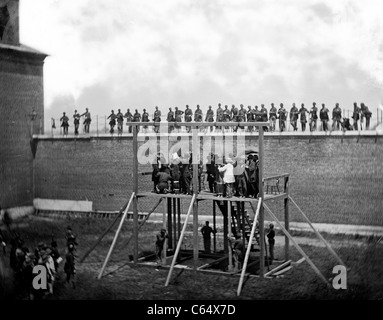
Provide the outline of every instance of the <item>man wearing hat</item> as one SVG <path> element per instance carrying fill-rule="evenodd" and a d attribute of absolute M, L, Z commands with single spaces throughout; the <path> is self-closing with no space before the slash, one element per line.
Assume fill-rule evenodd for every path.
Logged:
<path fill-rule="evenodd" d="M 160 232 L 156 235 L 156 254 L 157 262 L 160 263 L 161 263 L 162 259 L 162 253 L 164 248 L 164 244 L 167 237 L 168 239 L 168 235 L 166 229 L 162 228 L 161 228 Z"/>
<path fill-rule="evenodd" d="M 204 226 L 201 229 L 202 237 L 203 235 L 204 247 L 205 253 L 210 253 L 211 251 L 211 236 L 212 232 L 214 235 L 217 231 L 212 229 L 209 225 L 209 221 L 206 221 Z"/>

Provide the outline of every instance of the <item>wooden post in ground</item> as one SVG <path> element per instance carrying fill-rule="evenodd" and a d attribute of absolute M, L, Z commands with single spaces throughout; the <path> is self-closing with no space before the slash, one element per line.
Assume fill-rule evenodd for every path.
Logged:
<path fill-rule="evenodd" d="M 262 125 L 259 128 L 259 187 L 259 195 L 260 201 L 264 202 L 263 177 L 264 159 L 264 145 L 263 138 L 264 134 Z M 259 216 L 260 248 L 260 276 L 263 277 L 264 275 L 265 258 L 264 233 L 264 210 L 262 205 L 260 208 Z M 253 222 L 256 223 L 256 221 Z"/>
<path fill-rule="evenodd" d="M 227 201 L 228 208 L 227 213 L 228 211 L 228 234 L 224 235 L 224 236 L 229 238 L 230 240 L 230 245 L 232 242 L 232 228 L 231 224 L 232 220 L 231 213 L 231 201 Z M 228 253 L 229 260 L 228 265 L 228 271 L 231 272 L 233 271 L 232 250 L 231 244 L 230 246 L 229 244 Z"/>
<path fill-rule="evenodd" d="M 166 219 L 167 215 L 166 216 L 167 206 L 167 199 L 168 198 L 164 197 L 163 214 L 163 225 L 162 227 L 167 230 L 168 235 L 169 234 L 169 230 L 167 228 L 167 223 Z M 165 238 L 164 245 L 162 253 L 162 260 L 164 264 L 166 262 L 167 252 L 167 245 L 168 243 L 167 238 Z"/>
<path fill-rule="evenodd" d="M 172 223 L 172 198 L 167 198 L 167 218 L 168 236 L 168 243 L 169 249 L 172 249 L 173 247 L 173 230 Z"/>
<path fill-rule="evenodd" d="M 104 262 L 100 272 L 98 276 L 98 279 L 100 279 L 109 260 L 112 252 L 116 243 L 117 239 L 122 227 L 125 220 L 130 206 L 132 202 L 136 196 L 134 192 L 133 192 L 129 201 L 128 205 L 127 205 L 123 215 L 122 216 L 120 223 L 117 230 L 111 246 L 109 250 L 106 258 Z"/>
<path fill-rule="evenodd" d="M 196 200 L 196 194 L 193 194 L 193 196 L 187 213 L 180 237 L 178 241 L 174 256 L 173 257 L 173 258 L 169 272 L 165 283 L 165 286 L 168 286 L 172 272 L 173 272 L 174 266 L 177 260 L 178 255 L 181 247 L 182 242 L 186 229 L 189 217 L 192 211 L 192 209 Z"/>
<path fill-rule="evenodd" d="M 182 207 L 182 202 L 180 198 L 178 200 L 178 239 L 180 238 L 181 232 L 181 223 Z"/>
<path fill-rule="evenodd" d="M 178 213 L 177 206 L 177 200 L 175 197 L 173 200 L 173 221 L 172 225 L 173 225 L 172 229 L 173 233 L 173 244 L 172 248 L 174 249 L 176 248 L 177 240 L 177 211 Z"/>
<path fill-rule="evenodd" d="M 138 139 L 138 135 L 137 126 L 134 126 L 133 129 L 133 181 L 133 191 L 136 195 L 138 193 Z M 138 263 L 138 201 L 136 196 L 135 196 L 133 200 L 133 236 L 134 240 L 133 249 L 133 255 L 134 263 Z"/>
<path fill-rule="evenodd" d="M 293 238 L 290 234 L 284 227 L 280 221 L 278 219 L 268 207 L 265 203 L 264 206 L 266 208 L 272 219 L 274 219 L 281 229 L 289 238 L 292 243 L 300 253 L 310 265 L 312 268 L 328 287 L 330 287 L 330 285 L 328 281 L 315 265 L 302 249 L 299 245 Z"/>
<path fill-rule="evenodd" d="M 213 200 L 213 230 L 216 230 L 216 202 L 217 201 Z M 216 253 L 216 233 L 213 233 L 213 249 L 214 251 L 212 252 Z"/>
<path fill-rule="evenodd" d="M 192 129 L 192 147 L 193 153 L 192 151 L 193 169 L 193 194 L 196 198 L 199 192 L 198 183 L 198 157 L 200 149 L 199 147 L 198 126 Z M 198 202 L 197 200 L 193 202 L 193 269 L 195 273 L 197 271 L 199 255 L 198 224 Z"/>
<path fill-rule="evenodd" d="M 284 190 L 287 195 L 287 196 L 284 200 L 284 216 L 285 224 L 285 228 L 289 233 L 289 177 L 285 177 L 285 181 Z M 285 236 L 285 259 L 286 261 L 289 260 L 289 238 L 286 234 Z"/>

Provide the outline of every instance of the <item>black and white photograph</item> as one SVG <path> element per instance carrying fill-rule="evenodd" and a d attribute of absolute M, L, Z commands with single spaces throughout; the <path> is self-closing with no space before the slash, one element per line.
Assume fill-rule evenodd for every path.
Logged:
<path fill-rule="evenodd" d="M 4 302 L 52 303 L 56 301 L 123 301 L 142 317 L 176 318 L 220 316 L 235 319 L 263 301 L 354 301 L 383 300 L 383 2 L 379 0 L 71 0 L 0 0 L 0 300 Z"/>

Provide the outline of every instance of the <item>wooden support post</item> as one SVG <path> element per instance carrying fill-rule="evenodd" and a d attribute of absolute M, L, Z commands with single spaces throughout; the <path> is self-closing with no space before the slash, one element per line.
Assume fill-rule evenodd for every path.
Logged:
<path fill-rule="evenodd" d="M 133 192 L 129 201 L 128 205 L 127 205 L 117 230 L 111 246 L 109 250 L 107 255 L 100 272 L 98 276 L 98 280 L 99 279 L 101 278 L 106 266 L 108 262 L 112 252 L 116 243 L 117 239 L 122 227 L 125 220 L 130 206 L 132 202 L 136 197 L 134 192 Z"/>
<path fill-rule="evenodd" d="M 181 223 L 182 207 L 182 201 L 179 197 L 178 202 L 178 208 L 179 206 L 178 211 L 178 239 L 180 238 L 181 232 Z"/>
<path fill-rule="evenodd" d="M 284 216 L 285 224 L 285 228 L 289 233 L 289 199 L 288 197 L 284 199 Z M 285 236 L 285 259 L 286 261 L 289 260 L 289 238 L 286 234 Z M 289 177 L 285 177 L 284 182 L 285 180 L 284 189 L 285 192 L 288 196 L 289 194 Z"/>
<path fill-rule="evenodd" d="M 173 243 L 172 248 L 174 249 L 176 248 L 177 240 L 177 211 L 178 213 L 177 206 L 177 200 L 175 197 L 173 200 L 173 221 L 172 225 L 173 239 Z"/>
<path fill-rule="evenodd" d="M 289 196 L 289 198 L 292 202 L 297 208 L 308 223 L 313 230 L 317 236 L 325 245 L 330 252 L 337 260 L 341 265 L 345 266 L 344 262 L 341 259 L 335 252 L 329 244 L 323 237 L 314 227 L 309 219 L 303 212 L 293 199 Z"/>
<path fill-rule="evenodd" d="M 227 201 L 228 207 L 228 234 L 226 235 L 225 236 L 231 239 L 232 237 L 232 225 L 231 210 L 232 206 L 231 205 L 231 201 Z M 230 247 L 228 249 L 228 255 L 229 259 L 228 266 L 228 271 L 231 272 L 233 271 L 232 251 L 231 244 Z M 232 242 L 231 240 L 230 243 Z"/>
<path fill-rule="evenodd" d="M 306 260 L 321 279 L 325 282 L 328 287 L 330 287 L 330 285 L 326 278 L 324 276 L 311 260 L 302 249 L 296 242 L 290 234 L 284 227 L 280 221 L 278 219 L 272 212 L 265 203 L 263 206 L 264 206 L 270 215 L 273 220 L 278 224 L 281 229 L 289 238 L 292 243 L 301 254 Z"/>
<path fill-rule="evenodd" d="M 164 205 L 163 206 L 163 225 L 162 227 L 167 230 L 167 233 L 169 233 L 169 231 L 167 228 L 167 222 L 166 220 L 167 216 L 166 211 L 167 213 L 167 198 L 164 198 L 163 200 Z M 168 244 L 167 238 L 165 238 L 163 251 L 162 252 L 162 259 L 163 263 L 166 262 L 167 252 L 167 242 Z"/>
<path fill-rule="evenodd" d="M 198 195 L 194 194 L 193 195 L 185 220 L 180 237 L 178 241 L 175 253 L 173 257 L 169 272 L 165 283 L 165 286 L 168 286 L 172 272 L 173 272 L 174 266 L 177 260 L 178 255 L 181 247 L 182 242 L 186 229 L 189 217 L 192 211 L 193 206 L 197 196 Z"/>
<path fill-rule="evenodd" d="M 192 151 L 193 169 L 193 194 L 196 198 L 199 192 L 198 183 L 198 163 L 199 147 L 198 126 L 192 129 L 192 147 L 193 153 Z M 193 207 L 193 269 L 195 272 L 197 271 L 199 254 L 198 223 L 198 202 L 194 200 Z"/>
<path fill-rule="evenodd" d="M 168 236 L 168 243 L 169 249 L 172 249 L 173 245 L 173 239 L 172 214 L 172 200 L 173 199 L 169 198 L 167 200 L 167 218 Z"/>
<path fill-rule="evenodd" d="M 228 210 L 228 203 L 227 201 L 223 201 L 224 203 L 224 212 L 222 212 L 223 216 L 223 220 L 224 228 L 223 226 L 224 232 L 223 231 L 224 235 L 224 252 L 227 253 L 230 251 L 230 248 L 228 248 L 228 243 L 229 225 L 230 221 L 228 219 L 228 214 L 227 216 Z"/>
<path fill-rule="evenodd" d="M 249 239 L 249 241 L 246 252 L 242 269 L 240 280 L 237 291 L 237 295 L 239 296 L 241 291 L 244 277 L 247 267 L 247 265 L 251 249 L 251 246 L 255 232 L 256 228 L 256 223 L 258 216 L 260 212 L 260 209 L 262 205 L 262 198 L 258 203 L 257 209 L 255 211 L 254 221 L 253 224 Z M 251 205 L 254 210 L 253 204 L 254 203 L 250 202 Z"/>
<path fill-rule="evenodd" d="M 213 200 L 213 230 L 216 230 L 216 202 L 217 201 Z M 213 252 L 216 253 L 216 233 L 213 233 Z"/>
<path fill-rule="evenodd" d="M 138 139 L 137 134 L 138 136 L 137 126 L 134 126 L 133 129 L 133 183 L 133 191 L 136 195 L 138 192 Z M 137 197 L 134 197 L 133 202 L 133 236 L 134 240 L 133 249 L 133 255 L 134 263 L 138 263 L 138 202 Z"/>
<path fill-rule="evenodd" d="M 259 184 L 259 199 L 263 204 L 264 200 L 263 175 L 264 161 L 264 148 L 263 135 L 264 137 L 263 127 L 259 127 Z M 265 258 L 264 235 L 264 210 L 262 205 L 260 208 L 259 216 L 260 248 L 260 276 L 263 277 L 264 275 Z M 254 220 L 254 225 L 256 222 Z"/>
<path fill-rule="evenodd" d="M 120 210 L 113 220 L 103 233 L 96 241 L 92 247 L 87 251 L 79 261 L 81 263 L 85 260 L 88 255 L 92 252 L 101 241 L 104 237 L 110 230 L 121 216 L 125 210 L 127 205 L 128 205 L 129 201 L 128 202 L 124 204 L 124 205 Z"/>

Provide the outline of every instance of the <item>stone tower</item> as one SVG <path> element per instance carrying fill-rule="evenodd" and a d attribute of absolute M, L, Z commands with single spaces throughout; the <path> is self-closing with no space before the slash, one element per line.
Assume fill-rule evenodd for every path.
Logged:
<path fill-rule="evenodd" d="M 33 159 L 36 148 L 32 134 L 43 133 L 44 105 L 43 74 L 44 61 L 47 55 L 24 45 L 20 44 L 19 33 L 19 0 L 0 0 L 0 135 L 0 205 L 2 209 L 18 207 L 32 206 L 34 195 Z"/>

